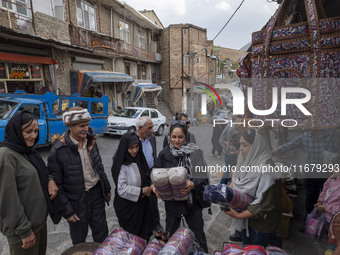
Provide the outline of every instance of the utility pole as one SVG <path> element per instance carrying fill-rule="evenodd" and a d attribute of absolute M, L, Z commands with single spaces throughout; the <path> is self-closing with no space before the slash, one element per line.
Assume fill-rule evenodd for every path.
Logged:
<path fill-rule="evenodd" d="M 194 88 L 195 79 L 194 76 L 194 59 L 195 53 L 190 53 L 191 72 L 190 85 L 190 94 L 188 106 L 188 113 L 190 118 L 193 118 L 194 106 L 193 96 Z"/>

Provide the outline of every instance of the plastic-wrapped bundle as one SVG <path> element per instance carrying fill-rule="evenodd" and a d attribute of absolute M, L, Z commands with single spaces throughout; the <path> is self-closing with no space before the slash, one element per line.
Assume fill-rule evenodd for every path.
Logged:
<path fill-rule="evenodd" d="M 242 249 L 239 245 L 234 244 L 230 244 L 224 247 L 222 252 L 221 255 L 243 255 L 244 253 L 243 247 Z"/>
<path fill-rule="evenodd" d="M 126 242 L 118 254 L 121 255 L 141 255 L 146 246 L 146 241 L 143 239 L 137 236 L 133 235 L 130 234 L 128 242 Z"/>
<path fill-rule="evenodd" d="M 255 245 L 248 245 L 244 250 L 244 255 L 267 255 L 267 253 L 265 249 L 261 246 Z"/>
<path fill-rule="evenodd" d="M 189 195 L 184 195 L 181 193 L 181 189 L 182 191 L 186 185 L 186 183 L 188 176 L 187 170 L 183 167 L 173 167 L 172 169 L 171 167 L 168 173 L 169 175 L 169 180 L 173 194 L 175 200 L 188 200 Z"/>
<path fill-rule="evenodd" d="M 141 255 L 146 245 L 146 241 L 139 237 L 131 234 L 121 228 L 119 228 L 112 231 L 104 241 L 93 254 L 94 255 Z"/>
<path fill-rule="evenodd" d="M 122 228 L 118 228 L 118 229 L 113 230 L 104 241 L 93 254 L 94 255 L 117 255 L 121 249 L 125 244 L 126 240 L 128 240 L 130 234 Z"/>
<path fill-rule="evenodd" d="M 269 252 L 269 255 L 286 255 L 287 253 L 283 250 L 277 247 L 272 246 L 268 246 L 266 249 L 267 251 L 267 255 Z"/>
<path fill-rule="evenodd" d="M 179 228 L 172 236 L 163 248 L 159 253 L 159 255 L 188 255 L 189 253 L 195 237 L 194 233 L 189 229 L 183 228 Z"/>
<path fill-rule="evenodd" d="M 164 246 L 164 244 L 155 238 L 147 245 L 147 246 L 144 251 L 143 254 L 144 255 L 158 255 L 160 251 Z"/>
<path fill-rule="evenodd" d="M 169 179 L 168 170 L 164 168 L 154 168 L 151 173 L 151 179 L 159 195 L 162 200 L 169 200 L 173 199 L 173 193 L 170 186 Z"/>
<path fill-rule="evenodd" d="M 245 210 L 249 204 L 253 203 L 253 198 L 250 196 L 244 193 L 242 193 L 233 188 L 230 187 L 224 184 L 220 184 L 218 185 L 207 185 L 205 188 L 203 195 L 203 199 L 208 202 L 217 204 L 229 207 L 240 210 Z"/>
<path fill-rule="evenodd" d="M 209 255 L 209 254 L 199 251 L 195 251 L 193 252 L 192 252 L 188 255 Z"/>

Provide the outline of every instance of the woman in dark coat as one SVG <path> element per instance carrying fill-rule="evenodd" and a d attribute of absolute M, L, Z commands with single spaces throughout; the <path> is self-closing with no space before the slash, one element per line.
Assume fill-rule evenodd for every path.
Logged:
<path fill-rule="evenodd" d="M 196 145 L 192 143 L 186 143 L 187 130 L 186 123 L 182 121 L 173 121 L 170 127 L 170 142 L 159 154 L 154 168 L 168 168 L 181 166 L 187 169 L 189 178 L 185 187 L 182 191 L 183 195 L 189 195 L 189 199 L 186 201 L 177 201 L 173 200 L 165 201 L 166 219 L 166 231 L 169 231 L 172 236 L 180 225 L 181 216 L 184 216 L 189 227 L 195 234 L 195 236 L 199 243 L 201 248 L 208 252 L 206 237 L 203 229 L 204 225 L 202 214 L 203 207 L 210 206 L 204 203 L 201 196 L 203 185 L 208 183 L 207 172 L 202 171 L 206 165 L 202 150 Z M 196 166 L 199 169 L 196 171 Z"/>
<path fill-rule="evenodd" d="M 10 253 L 21 255 L 30 254 L 43 255 L 46 253 L 47 237 L 46 219 L 49 211 L 53 220 L 53 207 L 51 201 L 56 196 L 58 189 L 54 181 L 48 176 L 48 172 L 45 164 L 39 153 L 35 150 L 35 146 L 39 140 L 39 129 L 37 121 L 32 113 L 25 111 L 20 111 L 13 116 L 9 121 L 5 129 L 5 141 L 0 143 L 0 230 L 7 238 L 9 245 Z"/>
<path fill-rule="evenodd" d="M 138 236 L 148 241 L 151 235 L 155 225 L 155 219 L 151 205 L 151 201 L 150 198 L 152 190 L 150 186 L 151 184 L 151 180 L 149 175 L 148 166 L 142 150 L 142 145 L 137 135 L 131 131 L 122 136 L 118 147 L 113 158 L 113 164 L 111 169 L 116 188 L 115 189 L 114 208 L 117 216 L 120 227 L 121 227 L 130 233 Z"/>

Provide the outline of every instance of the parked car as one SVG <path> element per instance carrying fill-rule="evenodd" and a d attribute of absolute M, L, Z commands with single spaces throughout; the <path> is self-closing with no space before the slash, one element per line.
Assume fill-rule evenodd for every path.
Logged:
<path fill-rule="evenodd" d="M 163 135 L 166 124 L 166 117 L 160 113 L 157 109 L 152 108 L 138 107 L 127 107 L 119 111 L 116 115 L 108 117 L 108 124 L 106 129 L 105 134 L 110 134 L 123 135 L 124 133 L 132 131 L 133 132 L 137 130 L 136 123 L 138 117 L 145 116 L 150 117 L 153 122 L 154 126 L 154 130 L 157 135 Z"/>
<path fill-rule="evenodd" d="M 229 109 L 221 109 L 217 111 L 216 111 L 212 117 L 211 119 L 211 123 L 213 123 L 213 120 L 216 119 L 220 119 L 220 118 L 228 120 L 229 118 L 230 120 L 230 114 L 231 110 Z"/>

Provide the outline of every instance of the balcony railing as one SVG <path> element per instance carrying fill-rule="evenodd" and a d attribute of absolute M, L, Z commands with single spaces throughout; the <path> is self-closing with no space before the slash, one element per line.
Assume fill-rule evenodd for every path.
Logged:
<path fill-rule="evenodd" d="M 93 31 L 87 30 L 76 26 L 72 24 L 70 26 L 70 32 L 71 44 L 90 49 L 102 48 L 114 51 L 115 53 L 122 54 L 136 58 L 145 60 L 154 61 L 160 61 L 161 58 L 158 55 L 156 59 L 156 56 L 158 53 L 143 49 L 133 45 L 125 42 L 119 39 L 99 34 Z"/>

